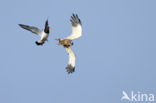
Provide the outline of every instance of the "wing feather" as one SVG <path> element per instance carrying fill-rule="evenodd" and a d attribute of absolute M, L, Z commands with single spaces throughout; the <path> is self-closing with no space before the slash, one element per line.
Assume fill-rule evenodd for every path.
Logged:
<path fill-rule="evenodd" d="M 67 66 L 66 69 L 68 73 L 69 74 L 75 71 L 75 62 L 76 58 L 74 53 L 70 47 L 66 48 L 66 50 L 69 56 L 69 61 Z"/>
<path fill-rule="evenodd" d="M 82 36 L 82 26 L 81 21 L 78 16 L 77 14 L 73 14 L 71 17 L 70 22 L 71 20 L 72 28 L 72 34 L 68 37 L 65 39 L 70 39 L 71 40 L 79 38 Z"/>
<path fill-rule="evenodd" d="M 20 28 L 21 26 L 22 28 L 32 32 L 33 33 L 38 35 L 41 36 L 42 31 L 36 27 L 26 25 L 22 24 L 19 24 Z"/>

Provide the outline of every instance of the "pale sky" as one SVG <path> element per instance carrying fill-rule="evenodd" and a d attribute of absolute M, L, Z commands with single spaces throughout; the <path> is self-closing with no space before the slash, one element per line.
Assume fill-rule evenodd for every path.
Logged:
<path fill-rule="evenodd" d="M 123 90 L 130 94 L 131 91 L 145 93 L 152 93 L 156 95 L 156 85 L 155 81 L 156 75 L 156 13 L 156 0 L 76 0 L 68 0 L 64 1 L 60 0 L 11 0 L 0 0 L 0 26 L 1 30 L 0 49 L 0 103 L 126 103 L 121 100 Z M 75 73 L 68 75 L 65 69 L 68 62 L 68 56 L 64 48 L 56 44 L 55 38 L 64 38 L 71 34 L 71 30 L 70 17 L 73 13 L 77 13 L 82 22 L 83 33 L 82 37 L 73 41 L 75 45 L 71 47 L 76 55 L 76 64 Z M 42 46 L 37 46 L 34 42 L 40 38 L 34 34 L 19 27 L 18 24 L 23 24 L 35 26 L 41 29 L 43 29 L 45 21 L 48 17 L 49 21 L 49 25 L 53 28 L 50 32 L 49 41 Z"/>

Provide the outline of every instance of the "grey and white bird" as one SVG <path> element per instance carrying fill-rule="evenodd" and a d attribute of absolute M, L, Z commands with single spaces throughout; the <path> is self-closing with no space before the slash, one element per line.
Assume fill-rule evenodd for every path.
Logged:
<path fill-rule="evenodd" d="M 66 38 L 64 39 L 54 39 L 56 40 L 60 41 L 59 42 L 55 44 L 61 45 L 66 48 L 66 50 L 69 55 L 69 61 L 67 66 L 66 69 L 68 73 L 69 74 L 74 72 L 75 71 L 75 67 L 76 57 L 74 53 L 70 47 L 70 46 L 74 45 L 73 44 L 72 40 L 79 38 L 82 36 L 82 25 L 81 21 L 78 16 L 77 14 L 73 14 L 71 17 L 70 22 L 71 20 L 72 28 L 72 34 Z"/>
<path fill-rule="evenodd" d="M 36 34 L 40 36 L 40 40 L 36 41 L 35 43 L 38 45 L 42 45 L 46 42 L 44 41 L 48 41 L 48 37 L 50 32 L 51 27 L 49 27 L 48 22 L 48 20 L 46 20 L 44 29 L 42 30 L 41 30 L 36 27 L 22 24 L 19 24 L 20 28 L 21 26 L 22 28 L 32 32 L 32 33 Z"/>

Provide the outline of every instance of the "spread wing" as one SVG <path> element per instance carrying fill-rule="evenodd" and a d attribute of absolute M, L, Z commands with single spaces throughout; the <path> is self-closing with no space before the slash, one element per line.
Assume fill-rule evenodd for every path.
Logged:
<path fill-rule="evenodd" d="M 82 26 L 81 21 L 78 16 L 77 14 L 73 14 L 71 17 L 70 22 L 71 20 L 72 28 L 72 34 L 68 37 L 65 39 L 70 39 L 71 40 L 79 38 L 82 36 Z"/>
<path fill-rule="evenodd" d="M 69 61 L 67 66 L 66 69 L 68 73 L 69 74 L 75 71 L 75 62 L 76 58 L 74 53 L 70 47 L 66 48 L 66 50 L 69 56 Z"/>
<path fill-rule="evenodd" d="M 35 27 L 22 24 L 19 24 L 20 28 L 21 26 L 22 28 L 32 32 L 32 33 L 36 34 L 40 36 L 42 32 L 41 30 Z"/>
<path fill-rule="evenodd" d="M 49 34 L 50 31 L 49 30 L 48 20 L 46 20 L 45 25 L 44 32 Z"/>

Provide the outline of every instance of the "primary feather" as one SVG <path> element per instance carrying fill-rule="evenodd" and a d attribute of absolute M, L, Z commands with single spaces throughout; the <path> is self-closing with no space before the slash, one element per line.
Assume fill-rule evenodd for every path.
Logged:
<path fill-rule="evenodd" d="M 30 31 L 35 34 L 40 35 L 42 31 L 36 27 L 32 26 L 25 25 L 23 24 L 19 24 L 20 28 L 21 26 L 22 28 L 27 30 Z"/>
<path fill-rule="evenodd" d="M 71 40 L 79 38 L 82 36 L 82 26 L 81 21 L 78 16 L 77 14 L 73 14 L 71 17 L 70 22 L 71 20 L 72 28 L 72 34 L 68 37 L 65 39 L 70 39 Z"/>

